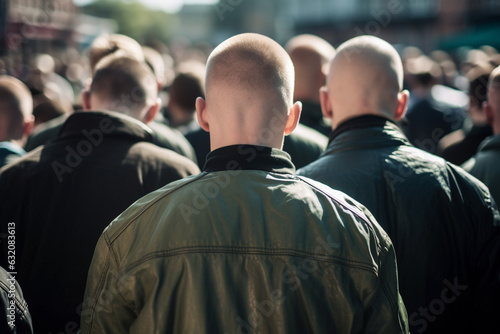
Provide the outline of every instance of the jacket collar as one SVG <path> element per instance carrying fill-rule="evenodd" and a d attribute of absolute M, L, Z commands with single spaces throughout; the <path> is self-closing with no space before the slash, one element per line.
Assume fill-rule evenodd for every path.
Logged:
<path fill-rule="evenodd" d="M 73 113 L 65 122 L 59 132 L 58 140 L 77 137 L 90 137 L 95 136 L 95 138 L 101 136 L 123 137 L 133 139 L 137 141 L 144 141 L 153 142 L 153 133 L 151 129 L 141 122 L 131 117 L 119 113 L 108 111 L 82 111 Z"/>
<path fill-rule="evenodd" d="M 322 155 L 327 155 L 340 150 L 344 151 L 350 149 L 369 148 L 388 147 L 390 146 L 411 145 L 400 127 L 392 121 L 383 117 L 374 115 L 364 115 L 346 121 L 341 124 L 331 133 L 328 147 Z"/>
<path fill-rule="evenodd" d="M 229 170 L 259 170 L 284 174 L 295 174 L 295 168 L 288 153 L 274 148 L 250 145 L 233 145 L 217 149 L 209 153 L 204 168 L 204 172 L 213 172 Z"/>
<path fill-rule="evenodd" d="M 482 151 L 493 150 L 500 151 L 500 135 L 494 135 L 496 136 L 491 136 L 485 139 L 480 145 L 478 149 L 478 151 Z"/>
<path fill-rule="evenodd" d="M 385 126 L 389 122 L 395 124 L 390 120 L 386 118 L 380 116 L 372 115 L 365 115 L 357 117 L 348 120 L 342 123 L 334 130 L 332 132 L 329 137 L 329 143 L 331 143 L 336 137 L 345 132 L 351 130 L 368 128 L 375 127 L 381 127 Z"/>

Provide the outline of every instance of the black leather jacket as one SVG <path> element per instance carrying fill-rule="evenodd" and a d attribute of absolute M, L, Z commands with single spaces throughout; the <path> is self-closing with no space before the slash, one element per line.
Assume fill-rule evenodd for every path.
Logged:
<path fill-rule="evenodd" d="M 21 288 L 15 279 L 15 275 L 11 276 L 3 267 L 0 267 L 0 306 L 2 311 L 0 313 L 0 333 L 11 334 L 9 333 L 28 334 L 32 334 L 33 332 L 31 316 L 26 302 L 24 299 Z"/>
<path fill-rule="evenodd" d="M 341 125 L 333 132 L 331 141 L 327 149 L 319 160 L 298 171 L 299 175 L 307 176 L 348 194 L 367 207 L 389 235 L 394 244 L 398 260 L 399 279 L 402 297 L 407 308 L 411 333 L 486 333 L 489 325 L 498 328 L 500 292 L 500 216 L 487 188 L 480 182 L 458 167 L 412 146 L 396 124 L 378 116 L 363 116 L 348 121 Z"/>
<path fill-rule="evenodd" d="M 500 134 L 498 135 L 489 137 L 483 141 L 479 147 L 477 154 L 473 156 L 470 160 L 464 163 L 462 167 L 487 185 L 496 203 L 500 203 L 500 175 L 499 171 L 500 161 Z"/>
<path fill-rule="evenodd" d="M 390 240 L 366 209 L 345 195 L 309 179 L 296 177 L 289 155 L 280 150 L 254 146 L 229 146 L 210 153 L 203 173 L 171 184 L 140 199 L 115 220 L 104 232 L 97 245 L 89 273 L 82 316 L 82 333 L 384 333 L 407 333 L 406 311 L 399 296 L 394 251 Z"/>
<path fill-rule="evenodd" d="M 78 328 L 87 272 L 97 240 L 106 226 L 118 215 L 136 200 L 168 183 L 189 175 L 198 174 L 199 169 L 194 162 L 172 151 L 152 145 L 152 131 L 139 121 L 115 112 L 86 111 L 73 113 L 67 120 L 55 141 L 33 151 L 14 163 L 0 170 L 0 246 L 0 265 L 7 265 L 7 240 L 6 235 L 9 221 L 16 224 L 16 262 L 17 278 L 21 285 L 32 315 L 34 329 L 37 334 L 72 332 Z"/>

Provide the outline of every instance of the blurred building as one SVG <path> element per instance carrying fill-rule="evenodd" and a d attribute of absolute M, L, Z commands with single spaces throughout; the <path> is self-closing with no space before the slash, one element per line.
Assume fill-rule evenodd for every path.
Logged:
<path fill-rule="evenodd" d="M 478 47 L 485 44 L 499 47 L 500 40 L 494 36 L 498 36 L 500 25 L 500 1 L 496 0 L 330 0 L 267 0 L 237 1 L 219 0 L 219 10 L 216 14 L 216 31 L 226 36 L 246 31 L 259 32 L 274 38 L 282 43 L 295 34 L 304 33 L 312 33 L 322 36 L 336 46 L 351 37 L 363 34 L 376 35 L 394 44 L 407 44 L 415 45 L 427 51 L 443 46 L 454 49 L 464 36 L 471 47 Z"/>
<path fill-rule="evenodd" d="M 6 54 L 10 50 L 25 52 L 28 47 L 35 48 L 40 52 L 46 52 L 48 48 L 55 46 L 64 46 L 71 41 L 74 21 L 77 10 L 72 0 L 3 0 L 0 12 L 1 18 L 3 23 L 4 31 L 2 44 L 0 45 L 2 54 Z"/>
<path fill-rule="evenodd" d="M 0 56 L 8 56 L 14 59 L 18 63 L 26 63 L 34 53 L 50 53 L 70 47 L 85 48 L 98 35 L 104 33 L 113 33 L 118 29 L 115 21 L 81 14 L 79 8 L 73 4 L 73 0 L 2 0 L 0 6 Z"/>
<path fill-rule="evenodd" d="M 197 43 L 206 42 L 208 37 L 212 35 L 214 31 L 216 16 L 213 5 L 186 5 L 177 13 L 175 26 L 176 34 L 175 33 L 177 39 L 183 39 L 188 40 L 193 43 Z"/>

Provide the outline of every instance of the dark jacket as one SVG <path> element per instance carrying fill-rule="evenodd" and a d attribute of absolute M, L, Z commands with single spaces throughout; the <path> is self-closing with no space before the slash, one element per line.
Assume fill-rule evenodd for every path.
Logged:
<path fill-rule="evenodd" d="M 487 188 L 460 168 L 412 146 L 397 125 L 383 118 L 374 116 L 362 116 L 343 123 L 332 134 L 332 139 L 322 158 L 297 172 L 346 193 L 367 207 L 390 236 L 396 250 L 401 294 L 407 308 L 411 333 L 486 333 L 488 326 L 498 327 L 500 292 L 500 253 L 499 214 Z"/>
<path fill-rule="evenodd" d="M 180 132 L 166 125 L 156 121 L 154 121 L 148 124 L 148 126 L 152 131 L 153 143 L 161 147 L 166 148 L 185 156 L 196 162 L 196 155 L 193 148 Z M 45 124 L 41 124 L 38 130 L 29 137 L 25 147 L 26 151 L 30 151 L 55 139 L 58 135 L 64 123 L 68 117 L 66 114 L 49 121 Z"/>
<path fill-rule="evenodd" d="M 464 130 L 462 129 L 454 131 L 440 141 L 437 154 L 446 160 L 456 165 L 461 165 L 470 158 L 477 152 L 479 146 L 485 139 L 493 134 L 492 129 L 490 125 L 473 125 L 470 129 Z M 441 143 L 446 143 L 446 146 L 442 146 Z M 454 137 L 458 139 L 455 140 L 451 139 Z"/>
<path fill-rule="evenodd" d="M 463 168 L 469 172 L 480 180 L 485 183 L 488 187 L 496 203 L 500 203 L 500 134 L 486 139 L 479 147 L 477 154 L 473 156 L 470 160 L 463 164 Z"/>
<path fill-rule="evenodd" d="M 7 222 L 16 222 L 17 278 L 24 290 L 33 318 L 35 333 L 57 333 L 78 328 L 86 276 L 96 243 L 104 228 L 119 214 L 140 197 L 173 181 L 199 172 L 198 167 L 190 160 L 174 152 L 152 144 L 153 137 L 150 129 L 139 121 L 116 113 L 87 111 L 73 114 L 65 123 L 55 141 L 31 152 L 15 163 L 0 170 L 0 231 L 6 234 Z M 6 239 L 2 239 L 2 255 L 7 254 Z"/>
<path fill-rule="evenodd" d="M 300 123 L 317 131 L 327 136 L 331 133 L 332 129 L 331 123 L 324 117 L 322 112 L 321 105 L 317 103 L 306 101 L 302 101 L 302 110 L 300 119 Z"/>
<path fill-rule="evenodd" d="M 427 97 L 419 100 L 409 107 L 405 118 L 407 122 L 407 126 L 405 132 L 410 142 L 416 147 L 431 153 L 435 153 L 439 142 L 442 138 L 453 131 L 461 128 L 465 117 L 464 111 L 460 108 L 455 107 L 431 97 Z"/>
<path fill-rule="evenodd" d="M 0 313 L 0 333 L 11 334 L 32 334 L 33 332 L 31 316 L 26 302 L 24 299 L 22 290 L 15 278 L 15 274 L 13 275 L 9 274 L 4 268 L 0 267 L 0 306 L 2 311 Z M 15 269 L 15 258 L 14 261 L 10 268 Z M 15 227 L 14 229 L 14 233 L 8 235 L 14 236 L 15 241 Z M 15 246 L 14 248 L 14 252 L 10 254 L 15 254 Z"/>
<path fill-rule="evenodd" d="M 296 168 L 302 167 L 317 159 L 327 146 L 328 138 L 324 135 L 313 129 L 298 123 L 296 129 L 289 135 L 285 137 L 284 141 L 283 150 L 289 154 Z M 210 151 L 210 134 L 201 128 L 185 135 L 187 139 L 193 147 L 196 153 L 198 162 L 200 169 L 203 169 L 207 156 Z"/>
<path fill-rule="evenodd" d="M 141 199 L 123 213 L 105 230 L 98 243 L 89 272 L 82 321 L 82 333 L 288 333 L 407 333 L 406 313 L 398 293 L 394 252 L 391 242 L 367 210 L 345 195 L 308 179 L 297 178 L 289 156 L 283 151 L 264 147 L 243 145 L 220 148 L 210 153 L 203 173 L 171 184 Z"/>

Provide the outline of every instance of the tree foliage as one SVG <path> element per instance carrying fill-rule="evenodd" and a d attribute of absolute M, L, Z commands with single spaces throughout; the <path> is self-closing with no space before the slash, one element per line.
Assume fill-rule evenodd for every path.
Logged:
<path fill-rule="evenodd" d="M 159 40 L 165 42 L 171 38 L 172 24 L 173 20 L 175 19 L 173 15 L 159 10 L 154 10 L 147 7 L 134 0 L 95 0 L 94 2 L 82 7 L 83 13 L 95 16 L 113 19 L 117 22 L 118 28 L 118 32 L 136 39 L 139 43 L 144 43 L 149 40 Z"/>

